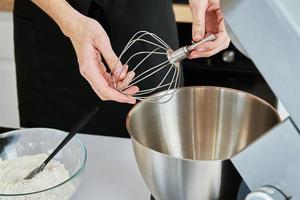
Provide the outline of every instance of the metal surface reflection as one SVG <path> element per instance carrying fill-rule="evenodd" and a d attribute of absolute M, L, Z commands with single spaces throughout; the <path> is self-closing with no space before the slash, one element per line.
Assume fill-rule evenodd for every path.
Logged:
<path fill-rule="evenodd" d="M 232 199 L 236 197 L 241 178 L 229 159 L 266 132 L 280 121 L 278 114 L 268 103 L 252 95 L 240 91 L 217 87 L 187 87 L 177 90 L 172 100 L 164 104 L 140 103 L 131 110 L 127 119 L 127 127 L 131 135 L 137 163 L 146 183 L 156 200 L 195 200 Z"/>

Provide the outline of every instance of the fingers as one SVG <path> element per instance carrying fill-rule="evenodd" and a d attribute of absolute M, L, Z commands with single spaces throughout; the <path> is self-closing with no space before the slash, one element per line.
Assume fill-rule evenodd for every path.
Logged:
<path fill-rule="evenodd" d="M 105 80 L 108 84 L 111 88 L 112 86 L 112 82 L 113 84 L 112 79 L 110 73 L 105 72 L 104 74 L 103 72 L 103 76 Z"/>
<path fill-rule="evenodd" d="M 199 45 L 196 49 L 197 52 L 202 52 L 211 51 L 215 49 L 223 49 L 227 48 L 230 42 L 229 38 L 226 32 L 220 32 L 216 34 L 216 40 L 207 42 L 202 44 L 203 45 Z"/>
<path fill-rule="evenodd" d="M 126 77 L 128 69 L 128 65 L 127 64 L 123 65 L 122 67 L 120 67 L 113 72 L 114 75 L 118 81 L 121 81 Z"/>
<path fill-rule="evenodd" d="M 126 93 L 124 94 L 132 95 L 136 94 L 139 90 L 140 89 L 136 86 L 131 86 L 133 87 L 130 87 L 122 92 Z"/>
<path fill-rule="evenodd" d="M 225 28 L 224 22 L 223 15 L 220 8 L 219 1 L 210 0 L 209 2 L 206 0 L 190 0 L 190 5 L 193 17 L 193 26 L 192 30 L 193 34 L 193 40 L 195 41 L 199 40 L 197 34 L 199 31 L 203 37 L 205 33 L 205 30 L 209 33 L 205 34 L 215 34 L 217 38 L 216 40 L 204 43 L 198 46 L 194 51 L 190 53 L 189 58 L 209 57 L 225 49 L 229 46 L 230 40 Z"/>
<path fill-rule="evenodd" d="M 190 58 L 209 57 L 216 54 L 221 51 L 225 49 L 229 46 L 230 41 L 226 33 L 225 32 L 221 32 L 217 34 L 216 35 L 217 39 L 214 41 L 207 42 L 202 45 L 201 45 L 194 50 L 189 56 L 190 56 Z"/>
<path fill-rule="evenodd" d="M 97 79 L 99 78 L 94 78 L 90 76 L 89 76 L 88 80 L 91 86 L 98 96 L 103 100 L 112 100 L 117 102 L 124 103 L 135 104 L 136 102 L 136 101 L 133 97 L 125 95 L 119 92 L 115 89 L 108 86 L 109 85 L 100 86 L 98 85 L 101 84 L 103 85 L 102 80 Z M 131 93 L 129 93 L 127 94 L 135 93 L 136 89 L 132 89 Z"/>
<path fill-rule="evenodd" d="M 189 56 L 190 58 L 209 57 L 216 54 L 221 51 L 229 47 L 230 41 L 229 37 L 225 29 L 224 21 L 222 18 L 219 24 L 218 32 L 219 31 L 216 35 L 216 40 L 212 41 L 206 42 L 198 46 Z"/>
<path fill-rule="evenodd" d="M 126 88 L 131 82 L 134 78 L 135 77 L 135 73 L 134 71 L 130 71 L 126 76 L 121 82 L 118 82 L 117 88 L 120 90 L 122 90 Z"/>
<path fill-rule="evenodd" d="M 102 100 L 113 100 L 118 102 L 123 103 L 135 104 L 136 102 L 136 101 L 133 97 L 125 95 L 112 88 L 108 87 L 104 90 L 105 96 L 106 97 Z M 132 89 L 129 91 L 133 94 L 137 92 L 138 91 L 137 87 Z M 129 93 L 128 91 L 128 95 L 132 95 Z M 129 87 L 128 89 L 130 89 Z"/>
<path fill-rule="evenodd" d="M 101 55 L 99 54 L 97 54 L 97 63 L 99 68 L 101 72 L 101 73 L 105 73 L 107 71 L 105 66 L 101 64 L 103 63 L 102 62 Z"/>
<path fill-rule="evenodd" d="M 110 41 L 106 33 L 104 32 L 103 32 L 97 37 L 96 37 L 94 42 L 96 47 L 100 52 L 106 62 L 108 66 L 112 72 L 117 71 L 121 71 L 123 68 L 122 64 L 119 60 L 112 48 L 111 45 Z"/>
<path fill-rule="evenodd" d="M 103 100 L 112 100 L 123 103 L 128 103 L 133 104 L 137 101 L 132 97 L 121 93 L 111 86 L 112 78 L 111 74 L 106 71 L 106 68 L 101 59 L 100 53 L 106 61 L 111 71 L 115 66 L 119 66 L 123 68 L 117 57 L 113 51 L 108 37 L 104 30 L 98 22 L 94 20 L 89 20 L 85 27 L 83 34 L 75 34 L 70 38 L 75 49 L 82 76 L 87 80 L 97 95 Z M 120 77 L 125 77 L 127 70 L 126 66 L 124 72 L 121 73 Z M 130 94 L 135 92 L 137 88 L 129 89 Z"/>
<path fill-rule="evenodd" d="M 81 73 L 89 83 L 98 96 L 103 100 L 112 100 L 123 103 L 135 104 L 137 102 L 136 101 L 133 97 L 127 96 L 119 92 L 115 89 L 109 86 L 108 78 L 110 80 L 110 76 L 108 72 L 103 72 L 104 67 L 105 68 L 104 64 L 97 59 L 87 59 L 80 68 Z"/>
<path fill-rule="evenodd" d="M 119 59 L 114 52 L 111 46 L 109 39 L 106 34 L 105 32 L 95 40 L 96 50 L 97 48 L 106 62 L 108 66 L 113 73 L 113 76 L 114 82 L 118 82 L 123 80 L 126 76 L 128 69 L 128 65 L 122 65 L 122 64 Z"/>
<path fill-rule="evenodd" d="M 192 35 L 193 41 L 198 41 L 202 39 L 204 37 L 205 33 L 205 19 L 206 9 L 208 4 L 208 0 L 190 0 L 190 8 L 191 10 L 193 23 L 192 28 Z"/>

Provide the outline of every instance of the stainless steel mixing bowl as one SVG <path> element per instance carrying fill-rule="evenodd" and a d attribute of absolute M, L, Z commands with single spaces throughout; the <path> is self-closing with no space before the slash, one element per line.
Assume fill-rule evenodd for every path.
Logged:
<path fill-rule="evenodd" d="M 217 87 L 186 87 L 177 90 L 173 98 L 168 103 L 157 104 L 142 102 L 137 104 L 129 113 L 127 119 L 127 128 L 131 135 L 135 156 L 141 173 L 151 192 L 157 200 L 215 200 L 219 199 L 230 200 L 236 197 L 241 178 L 231 162 L 231 158 L 279 122 L 280 118 L 275 109 L 258 97 L 236 90 Z"/>

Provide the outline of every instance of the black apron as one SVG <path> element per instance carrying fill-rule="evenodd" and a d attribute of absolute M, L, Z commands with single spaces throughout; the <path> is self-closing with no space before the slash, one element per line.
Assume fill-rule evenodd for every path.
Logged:
<path fill-rule="evenodd" d="M 15 0 L 14 15 L 14 31 L 15 53 L 20 123 L 21 127 L 47 127 L 68 130 L 88 111 L 95 105 L 100 105 L 100 111 L 93 120 L 82 132 L 90 133 L 124 137 L 129 136 L 126 130 L 125 121 L 128 112 L 132 106 L 109 101 L 101 101 L 84 78 L 80 75 L 76 55 L 72 45 L 69 39 L 65 37 L 59 28 L 49 16 L 28 0 Z M 119 55 L 124 46 L 134 33 L 140 30 L 147 30 L 155 33 L 168 43 L 173 48 L 178 48 L 178 39 L 176 25 L 171 0 L 97 0 L 93 1 L 83 0 L 74 0 L 69 2 L 73 7 L 82 13 L 98 20 L 107 32 L 110 38 L 112 46 L 117 55 Z"/>

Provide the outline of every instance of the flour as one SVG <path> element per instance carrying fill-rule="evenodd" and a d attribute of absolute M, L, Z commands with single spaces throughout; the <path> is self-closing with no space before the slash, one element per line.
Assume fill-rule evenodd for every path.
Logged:
<path fill-rule="evenodd" d="M 2 197 L 1 195 L 6 194 L 18 194 L 35 192 L 47 189 L 57 185 L 65 181 L 71 177 L 68 171 L 60 162 L 53 160 L 48 164 L 42 172 L 38 174 L 30 180 L 23 180 L 31 171 L 42 163 L 46 159 L 47 155 L 45 154 L 38 154 L 33 156 L 24 156 L 11 160 L 1 160 L 0 158 L 0 200 L 9 200 L 13 199 L 22 200 L 65 200 L 69 198 L 73 193 L 75 189 L 74 185 L 70 182 L 66 183 L 59 187 L 45 192 L 37 193 L 33 195 L 24 195 L 17 198 L 7 197 Z"/>

